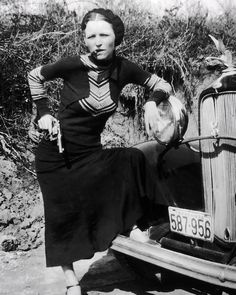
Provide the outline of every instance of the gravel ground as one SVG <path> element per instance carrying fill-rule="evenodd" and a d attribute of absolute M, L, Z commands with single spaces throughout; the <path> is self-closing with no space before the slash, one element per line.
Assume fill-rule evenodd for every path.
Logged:
<path fill-rule="evenodd" d="M 45 268 L 44 247 L 40 246 L 39 248 L 26 252 L 0 252 L 0 295 L 60 295 L 65 294 L 65 289 L 62 271 L 59 267 L 49 268 Z M 172 294 L 177 295 L 194 294 L 180 289 L 169 291 L 161 291 L 160 285 L 138 279 L 133 272 L 122 266 L 115 258 L 112 254 L 106 252 L 102 252 L 96 254 L 91 260 L 83 260 L 75 263 L 75 268 L 77 275 L 81 280 L 81 284 L 84 294 L 93 295 L 103 295 L 108 294 L 112 295 L 133 294 L 143 295 L 148 294 Z"/>

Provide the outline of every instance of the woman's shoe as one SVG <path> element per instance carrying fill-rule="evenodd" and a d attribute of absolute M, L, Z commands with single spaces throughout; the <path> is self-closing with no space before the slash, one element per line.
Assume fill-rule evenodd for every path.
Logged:
<path fill-rule="evenodd" d="M 68 290 L 74 287 L 79 287 L 80 290 L 79 290 L 78 294 L 75 295 L 81 295 L 82 294 L 81 291 L 79 283 L 78 284 L 67 286 L 66 289 L 67 289 L 65 295 L 69 294 L 68 293 Z"/>
<path fill-rule="evenodd" d="M 134 226 L 132 230 L 131 230 L 129 235 L 130 239 L 131 239 L 141 242 L 148 242 L 149 240 L 149 238 L 148 231 L 142 231 L 136 226 Z"/>

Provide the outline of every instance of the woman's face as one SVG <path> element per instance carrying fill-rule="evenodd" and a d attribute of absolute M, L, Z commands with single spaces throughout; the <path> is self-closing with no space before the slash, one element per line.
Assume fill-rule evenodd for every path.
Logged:
<path fill-rule="evenodd" d="M 96 20 L 92 21 L 92 20 L 87 23 L 85 30 L 85 43 L 90 53 L 98 60 L 107 60 L 112 58 L 115 47 L 115 35 L 111 24 L 103 20 Z"/>

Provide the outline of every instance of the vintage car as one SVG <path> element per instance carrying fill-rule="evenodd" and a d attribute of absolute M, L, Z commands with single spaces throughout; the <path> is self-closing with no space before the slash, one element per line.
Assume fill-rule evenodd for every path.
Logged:
<path fill-rule="evenodd" d="M 198 109 L 198 133 L 196 137 L 182 138 L 186 127 L 187 119 L 185 111 L 178 104 L 176 109 L 175 99 L 171 100 L 160 106 L 162 112 L 170 117 L 171 112 L 179 115 L 171 117 L 173 130 L 167 141 L 163 134 L 157 134 L 157 140 L 147 141 L 136 146 L 144 152 L 155 172 L 157 180 L 168 203 L 168 218 L 162 219 L 149 229 L 149 241 L 144 243 L 133 240 L 128 237 L 120 235 L 114 241 L 112 247 L 116 254 L 121 255 L 131 264 L 142 271 L 142 260 L 146 266 L 150 264 L 150 271 L 155 275 L 156 270 L 166 270 L 205 282 L 214 286 L 219 290 L 230 294 L 236 291 L 236 69 L 233 64 L 231 55 L 227 52 L 227 56 L 223 55 L 215 60 L 222 63 L 224 68 L 220 77 L 202 92 L 199 98 Z M 212 37 L 215 45 L 219 47 L 220 43 Z M 215 59 L 211 58 L 207 61 Z"/>

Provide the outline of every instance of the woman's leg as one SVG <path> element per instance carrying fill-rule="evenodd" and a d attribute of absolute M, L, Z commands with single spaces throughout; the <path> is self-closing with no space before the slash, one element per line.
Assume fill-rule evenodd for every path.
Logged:
<path fill-rule="evenodd" d="M 67 295 L 81 295 L 81 287 L 79 286 L 79 282 L 76 276 L 73 266 L 73 264 L 68 264 L 70 265 L 63 265 L 62 268 L 63 272 L 65 276 L 65 278 L 67 289 Z"/>

